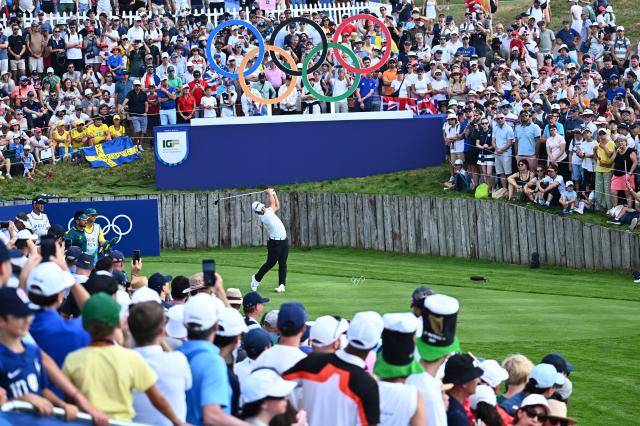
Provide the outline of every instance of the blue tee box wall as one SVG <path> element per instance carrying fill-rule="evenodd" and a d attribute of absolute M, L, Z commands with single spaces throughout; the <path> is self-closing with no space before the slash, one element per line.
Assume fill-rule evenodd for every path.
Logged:
<path fill-rule="evenodd" d="M 177 166 L 167 166 L 156 160 L 156 185 L 158 190 L 209 190 L 297 183 L 349 177 L 358 177 L 426 167 L 441 164 L 445 158 L 445 148 L 442 135 L 443 115 L 400 119 L 319 121 L 298 122 L 237 124 L 189 126 L 189 154 L 186 160 Z"/>

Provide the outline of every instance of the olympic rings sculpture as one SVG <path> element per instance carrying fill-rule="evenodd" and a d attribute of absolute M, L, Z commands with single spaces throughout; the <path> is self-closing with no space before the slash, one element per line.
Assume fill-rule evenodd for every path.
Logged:
<path fill-rule="evenodd" d="M 283 21 L 274 29 L 266 44 L 258 29 L 249 23 L 241 20 L 231 20 L 221 23 L 212 30 L 208 38 L 205 53 L 210 66 L 219 74 L 226 78 L 237 79 L 244 93 L 255 102 L 263 104 L 276 104 L 285 99 L 295 90 L 299 77 L 302 77 L 302 82 L 307 91 L 318 100 L 328 102 L 337 102 L 346 99 L 356 91 L 361 79 L 362 74 L 374 72 L 381 68 L 390 58 L 392 51 L 392 38 L 389 30 L 379 19 L 374 16 L 366 14 L 356 14 L 342 21 L 336 29 L 332 41 L 328 41 L 326 34 L 318 24 L 308 18 L 300 17 L 294 17 Z M 387 42 L 385 51 L 378 62 L 366 68 L 358 68 L 359 59 L 357 55 L 345 45 L 339 43 L 340 36 L 347 25 L 356 20 L 367 20 L 380 27 L 382 34 Z M 218 32 L 233 25 L 246 27 L 256 38 L 259 46 L 247 52 L 240 63 L 236 73 L 228 72 L 215 63 L 212 53 L 212 48 Z M 354 81 L 346 92 L 337 96 L 327 96 L 316 91 L 309 81 L 308 74 L 318 70 L 326 59 L 331 48 L 338 63 L 346 70 L 355 74 Z M 258 70 L 262 62 L 259 58 L 263 58 L 268 51 L 272 60 L 276 66 L 287 75 L 292 77 L 291 83 L 284 93 L 272 99 L 264 99 L 255 95 L 247 84 L 246 78 Z M 291 24 L 302 23 L 315 29 L 320 37 L 320 43 L 308 52 L 302 62 L 302 69 L 299 70 L 295 60 L 287 51 L 275 45 L 277 34 Z M 249 60 L 254 57 L 258 57 L 250 68 L 246 70 Z M 310 62 L 318 52 L 319 56 L 313 65 L 309 66 Z M 285 59 L 289 67 L 284 66 L 277 55 Z M 341 51 L 349 57 L 351 64 L 341 56 Z"/>
<path fill-rule="evenodd" d="M 103 224 L 100 225 L 105 236 L 111 232 L 113 232 L 118 238 L 117 242 L 119 242 L 123 237 L 127 235 L 133 230 L 133 226 L 132 219 L 128 216 L 124 214 L 118 214 L 111 220 L 105 216 L 99 214 L 96 219 L 96 224 L 103 220 Z M 71 229 L 74 225 L 75 219 L 71 218 L 68 223 L 67 229 Z M 116 223 L 120 218 L 124 221 L 121 226 Z M 126 226 L 126 232 L 124 229 Z M 125 224 L 128 222 L 128 225 Z"/>

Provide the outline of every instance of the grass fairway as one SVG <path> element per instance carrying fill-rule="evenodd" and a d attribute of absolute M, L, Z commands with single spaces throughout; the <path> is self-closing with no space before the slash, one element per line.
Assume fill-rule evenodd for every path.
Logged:
<path fill-rule="evenodd" d="M 265 278 L 259 291 L 272 299 L 266 309 L 275 309 L 284 301 L 295 300 L 304 304 L 312 319 L 322 314 L 331 313 L 350 317 L 356 311 L 373 309 L 382 312 L 407 311 L 411 292 L 416 286 L 427 284 L 436 291 L 458 297 L 461 303 L 458 332 L 464 350 L 473 352 L 479 356 L 501 359 L 514 352 L 521 352 L 537 363 L 547 352 L 560 351 L 575 366 L 573 377 L 574 391 L 569 414 L 578 418 L 581 425 L 636 425 L 636 417 L 631 408 L 637 404 L 634 394 L 640 383 L 637 349 L 640 342 L 640 287 L 632 283 L 628 275 L 605 272 L 576 271 L 550 267 L 534 270 L 519 266 L 446 258 L 404 255 L 344 249 L 315 249 L 310 250 L 291 250 L 289 260 L 289 286 L 286 294 L 282 295 L 272 292 L 277 283 L 277 270 L 272 270 Z M 264 260 L 267 249 L 256 248 L 224 250 L 164 251 L 161 257 L 144 259 L 144 271 L 149 275 L 154 272 L 189 275 L 200 270 L 202 258 L 215 258 L 218 271 L 223 275 L 225 287 L 239 287 L 245 294 L 249 289 L 250 278 Z M 470 281 L 469 275 L 484 275 L 488 280 L 486 284 Z M 350 279 L 355 276 L 365 276 L 364 284 L 353 285 Z"/>

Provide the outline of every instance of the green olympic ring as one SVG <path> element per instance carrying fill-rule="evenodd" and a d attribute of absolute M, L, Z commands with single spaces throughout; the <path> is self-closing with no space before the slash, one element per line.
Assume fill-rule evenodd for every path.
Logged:
<path fill-rule="evenodd" d="M 302 78 L 304 85 L 308 92 L 315 96 L 316 99 L 326 102 L 336 102 L 344 100 L 353 94 L 357 88 L 361 79 L 361 75 L 357 73 L 354 81 L 350 87 L 344 94 L 333 97 L 331 96 L 326 96 L 315 91 L 313 87 L 309 82 L 307 72 L 310 60 L 314 57 L 314 55 L 324 47 L 321 43 L 312 49 L 306 56 L 302 65 Z M 341 44 L 333 42 L 328 43 L 329 48 L 333 48 L 344 51 L 350 58 L 354 64 L 358 64 L 359 62 L 358 58 L 352 50 Z"/>

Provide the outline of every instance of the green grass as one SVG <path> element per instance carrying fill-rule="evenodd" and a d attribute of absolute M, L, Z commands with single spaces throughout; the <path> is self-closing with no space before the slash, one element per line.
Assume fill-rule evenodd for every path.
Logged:
<path fill-rule="evenodd" d="M 637 314 L 640 307 L 640 288 L 632 283 L 629 276 L 610 272 L 587 272 L 549 267 L 533 270 L 520 266 L 446 258 L 404 255 L 343 249 L 316 249 L 312 250 L 294 250 L 290 253 L 288 289 L 284 295 L 271 292 L 277 284 L 277 273 L 274 269 L 264 279 L 260 291 L 272 299 L 266 309 L 275 309 L 284 301 L 295 300 L 304 304 L 311 318 L 330 313 L 349 317 L 358 311 L 373 309 L 382 313 L 407 311 L 412 290 L 419 285 L 428 285 L 436 291 L 458 297 L 461 303 L 458 332 L 464 350 L 483 357 L 501 360 L 511 353 L 520 352 L 537 362 L 548 352 L 559 351 L 576 367 L 572 377 L 574 392 L 570 406 L 570 415 L 579 419 L 580 425 L 631 425 L 638 421 L 630 407 L 637 405 L 633 390 L 640 386 L 640 375 L 637 368 L 637 348 L 640 343 L 640 320 Z M 200 270 L 202 258 L 215 258 L 218 271 L 223 275 L 225 288 L 238 287 L 245 293 L 249 290 L 249 279 L 264 260 L 266 250 L 258 248 L 244 249 L 225 250 L 163 251 L 161 258 L 144 258 L 144 271 L 149 275 L 154 272 L 189 275 Z M 469 276 L 476 274 L 487 277 L 486 284 L 470 281 Z M 350 279 L 355 276 L 366 277 L 362 285 L 353 285 Z"/>

